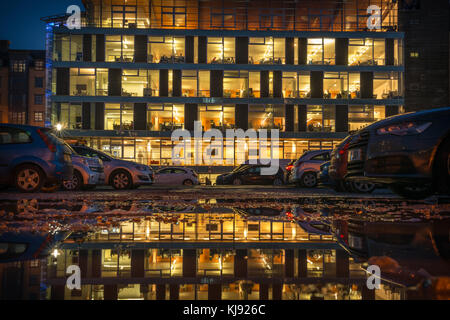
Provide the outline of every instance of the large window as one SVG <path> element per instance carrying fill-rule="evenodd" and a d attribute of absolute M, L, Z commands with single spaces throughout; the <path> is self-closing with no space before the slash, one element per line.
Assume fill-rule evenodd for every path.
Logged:
<path fill-rule="evenodd" d="M 203 131 L 211 129 L 215 129 L 224 130 L 234 128 L 235 124 L 235 107 L 231 105 L 229 106 L 211 105 L 206 106 L 199 106 L 199 118 L 202 124 Z"/>
<path fill-rule="evenodd" d="M 227 38 L 217 37 L 208 37 L 207 52 L 207 59 L 208 63 L 218 63 L 223 64 L 221 63 L 234 64 L 235 62 L 235 38 L 225 37 Z"/>
<path fill-rule="evenodd" d="M 116 35 L 107 35 L 105 39 L 105 43 L 106 59 L 107 62 L 134 62 L 134 36 Z"/>
<path fill-rule="evenodd" d="M 353 99 L 357 99 L 361 97 L 360 92 L 360 73 L 356 73 L 352 72 L 354 73 L 349 73 L 349 98 Z"/>
<path fill-rule="evenodd" d="M 349 39 L 348 60 L 349 66 L 360 65 L 385 65 L 385 39 Z"/>
<path fill-rule="evenodd" d="M 134 126 L 134 108 L 133 104 L 129 103 L 121 104 L 116 104 L 106 103 L 105 106 L 105 130 L 133 130 Z"/>
<path fill-rule="evenodd" d="M 284 114 L 284 105 L 266 105 L 268 106 L 260 105 L 249 105 L 249 113 L 248 117 L 249 121 L 249 127 L 256 130 L 261 129 L 278 129 L 282 131 L 284 130 L 285 121 Z"/>
<path fill-rule="evenodd" d="M 259 72 L 249 72 L 249 97 L 260 98 L 260 77 L 261 73 Z"/>
<path fill-rule="evenodd" d="M 61 103 L 60 107 L 59 122 L 63 127 L 63 128 L 72 129 L 81 129 L 82 127 L 82 108 L 80 104 Z"/>
<path fill-rule="evenodd" d="M 198 95 L 201 97 L 210 97 L 210 71 L 199 71 L 198 74 Z"/>
<path fill-rule="evenodd" d="M 371 106 L 368 105 L 364 106 L 349 106 L 348 120 L 349 124 L 349 130 L 352 131 L 361 129 L 374 122 L 381 120 L 385 118 L 385 106 Z"/>
<path fill-rule="evenodd" d="M 182 129 L 184 126 L 184 105 L 160 104 L 148 104 L 147 124 L 148 130 L 153 131 L 172 131 L 178 129 Z"/>
<path fill-rule="evenodd" d="M 285 38 L 261 37 L 263 38 L 249 38 L 249 64 L 285 64 Z"/>
<path fill-rule="evenodd" d="M 185 37 L 177 37 L 163 36 L 161 37 L 149 37 L 148 54 L 148 63 L 181 63 L 185 61 L 185 57 L 184 53 L 185 47 Z"/>
<path fill-rule="evenodd" d="M 70 68 L 70 92 L 72 96 L 95 96 L 96 94 L 95 90 L 96 80 L 96 69 L 86 69 Z"/>
<path fill-rule="evenodd" d="M 108 69 L 97 69 L 96 72 L 96 95 L 99 96 L 107 96 L 108 94 Z"/>
<path fill-rule="evenodd" d="M 324 72 L 324 98 L 329 99 L 348 99 L 348 73 L 344 72 Z"/>
<path fill-rule="evenodd" d="M 161 16 L 162 26 L 167 27 L 179 27 L 177 28 L 185 27 L 187 22 L 187 9 L 185 5 L 180 6 L 176 1 L 166 1 L 162 1 L 163 6 L 161 8 L 162 11 Z"/>
<path fill-rule="evenodd" d="M 298 73 L 299 90 L 299 98 L 310 98 L 311 94 L 310 89 L 310 73 L 308 72 L 302 71 Z"/>
<path fill-rule="evenodd" d="M 224 71 L 223 95 L 227 98 L 241 98 L 248 97 L 248 78 L 249 74 L 248 71 Z"/>
<path fill-rule="evenodd" d="M 399 73 L 395 72 L 375 72 L 374 75 L 373 85 L 374 89 L 374 98 L 379 99 L 394 99 L 401 98 L 402 94 L 400 89 L 399 91 Z"/>
<path fill-rule="evenodd" d="M 307 58 L 308 64 L 317 64 L 321 65 L 323 64 L 330 65 L 335 64 L 335 39 L 323 38 L 312 38 L 308 39 L 307 52 Z"/>
<path fill-rule="evenodd" d="M 308 105 L 307 108 L 307 132 L 335 132 L 335 106 Z"/>
<path fill-rule="evenodd" d="M 185 97 L 197 97 L 197 90 L 198 78 L 197 71 L 195 70 L 183 70 L 182 73 L 182 96 Z"/>
<path fill-rule="evenodd" d="M 150 91 L 148 87 L 147 70 L 123 70 L 122 77 L 122 96 L 140 96 L 138 97 L 147 96 L 151 96 Z"/>
<path fill-rule="evenodd" d="M 146 93 L 144 90 L 144 96 L 159 96 L 159 70 L 148 70 L 148 88 L 149 88 Z"/>
<path fill-rule="evenodd" d="M 297 73 L 295 72 L 283 72 L 282 87 L 283 97 L 286 98 L 293 98 L 297 97 Z"/>

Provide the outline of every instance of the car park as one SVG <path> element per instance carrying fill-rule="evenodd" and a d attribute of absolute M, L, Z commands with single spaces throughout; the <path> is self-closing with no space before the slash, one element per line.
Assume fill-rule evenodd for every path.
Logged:
<path fill-rule="evenodd" d="M 154 180 L 155 185 L 181 185 L 190 186 L 199 184 L 198 175 L 194 170 L 187 168 L 169 167 L 160 169 L 155 172 L 155 182 Z"/>
<path fill-rule="evenodd" d="M 317 184 L 317 174 L 320 169 L 320 165 L 325 162 L 330 160 L 330 156 L 331 150 L 316 150 L 314 151 L 308 151 L 303 154 L 294 164 L 289 180 L 290 183 L 293 183 L 299 187 L 301 186 L 311 188 L 315 187 Z"/>
<path fill-rule="evenodd" d="M 143 185 L 152 185 L 154 181 L 154 176 L 153 171 L 149 166 L 136 163 L 137 162 L 123 160 L 115 158 L 112 156 L 92 148 L 82 145 L 72 145 L 72 148 L 80 155 L 88 157 L 96 157 L 102 160 L 104 168 L 105 178 L 105 183 L 118 190 L 137 188 Z"/>
<path fill-rule="evenodd" d="M 0 124 L 0 185 L 13 185 L 22 192 L 38 192 L 45 188 L 49 188 L 60 183 L 65 179 L 69 178 L 73 175 L 72 154 L 72 150 L 60 139 L 53 134 L 50 129 L 46 128 L 24 125 Z"/>
<path fill-rule="evenodd" d="M 229 173 L 218 176 L 215 184 L 220 185 L 277 185 L 275 186 L 283 185 L 284 181 L 284 172 L 280 166 L 276 174 L 268 175 L 261 175 L 261 168 L 265 167 L 269 167 L 269 165 L 250 165 L 252 164 L 241 167 L 240 169 L 234 170 Z"/>
<path fill-rule="evenodd" d="M 436 192 L 450 194 L 450 108 L 440 108 L 394 116 L 377 122 L 357 132 L 348 147 L 348 161 L 346 179 L 355 180 L 363 180 L 375 183 L 385 183 L 396 193 L 404 197 L 418 199 L 425 198 Z"/>
<path fill-rule="evenodd" d="M 87 157 L 75 154 L 72 155 L 72 161 L 74 169 L 72 178 L 63 181 L 62 186 L 64 190 L 73 191 L 84 189 L 94 189 L 98 185 L 103 185 L 105 182 L 105 177 L 103 163 L 101 159 L 97 158 Z"/>

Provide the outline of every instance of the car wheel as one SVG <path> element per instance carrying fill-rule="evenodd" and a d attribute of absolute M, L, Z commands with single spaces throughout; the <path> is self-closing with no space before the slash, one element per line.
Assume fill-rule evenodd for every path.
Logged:
<path fill-rule="evenodd" d="M 233 181 L 233 185 L 242 185 L 242 180 L 238 178 L 235 178 Z"/>
<path fill-rule="evenodd" d="M 44 175 L 41 169 L 34 165 L 25 165 L 20 167 L 16 170 L 15 177 L 15 184 L 18 189 L 22 192 L 30 193 L 32 192 L 36 192 L 40 191 L 44 183 Z"/>
<path fill-rule="evenodd" d="M 434 193 L 431 185 L 419 186 L 397 185 L 393 184 L 395 185 L 390 185 L 389 188 L 395 193 L 405 198 L 415 200 L 421 200 L 426 198 L 430 196 Z"/>
<path fill-rule="evenodd" d="M 372 193 L 375 189 L 375 184 L 366 182 L 356 181 L 351 184 L 351 188 L 352 188 L 354 192 L 361 193 Z"/>
<path fill-rule="evenodd" d="M 308 172 L 304 174 L 302 178 L 302 184 L 304 187 L 311 188 L 317 186 L 317 176 L 315 173 L 311 172 Z"/>
<path fill-rule="evenodd" d="M 64 190 L 71 191 L 76 191 L 83 187 L 83 180 L 82 176 L 80 172 L 76 170 L 75 169 L 73 175 L 72 179 L 68 180 L 64 180 L 62 184 Z"/>
<path fill-rule="evenodd" d="M 130 189 L 132 185 L 132 180 L 131 176 L 128 172 L 124 171 L 119 171 L 115 173 L 114 173 L 111 178 L 111 183 L 114 189 L 119 190 L 121 190 Z"/>
<path fill-rule="evenodd" d="M 436 157 L 436 165 L 435 169 L 436 179 L 437 185 L 436 183 L 437 189 L 440 193 L 446 194 L 450 194 L 450 139 L 447 139 L 440 147 L 438 153 Z"/>
<path fill-rule="evenodd" d="M 56 183 L 52 183 L 48 184 L 44 184 L 41 189 L 41 192 L 47 193 L 51 193 L 55 192 L 60 188 L 60 184 Z"/>
<path fill-rule="evenodd" d="M 283 183 L 282 179 L 278 178 L 277 178 L 273 181 L 273 185 L 275 186 L 279 186 L 283 185 Z"/>
<path fill-rule="evenodd" d="M 188 186 L 192 186 L 193 184 L 192 180 L 186 179 L 188 180 L 183 181 L 183 185 Z"/>

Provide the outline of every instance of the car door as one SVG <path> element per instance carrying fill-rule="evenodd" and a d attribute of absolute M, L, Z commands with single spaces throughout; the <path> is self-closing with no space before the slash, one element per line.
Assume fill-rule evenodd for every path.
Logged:
<path fill-rule="evenodd" d="M 166 169 L 161 169 L 157 172 L 155 176 L 156 184 L 171 184 L 172 176 L 172 170 L 168 168 L 164 168 Z"/>
<path fill-rule="evenodd" d="M 249 184 L 260 184 L 264 181 L 262 181 L 260 173 L 261 173 L 261 169 L 259 166 L 256 166 L 249 168 L 248 171 L 247 179 Z"/>
<path fill-rule="evenodd" d="M 33 153 L 30 149 L 32 140 L 28 133 L 23 130 L 17 128 L 7 127 L 0 127 L 0 183 L 8 183 L 11 172 L 10 166 L 14 159 L 21 156 L 25 150 L 29 153 Z"/>
<path fill-rule="evenodd" d="M 178 169 L 173 169 L 173 175 L 172 173 L 173 179 L 174 184 L 178 185 L 182 185 L 183 183 L 187 178 L 187 174 L 185 170 L 176 168 Z"/>

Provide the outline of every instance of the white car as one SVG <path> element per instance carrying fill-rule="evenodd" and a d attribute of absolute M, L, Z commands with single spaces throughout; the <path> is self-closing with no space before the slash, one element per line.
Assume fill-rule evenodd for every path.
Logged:
<path fill-rule="evenodd" d="M 185 186 L 197 185 L 199 184 L 198 175 L 194 170 L 187 168 L 170 167 L 166 167 L 158 170 L 155 174 L 155 185 L 187 185 Z"/>
<path fill-rule="evenodd" d="M 318 181 L 317 178 L 317 174 L 320 170 L 320 166 L 325 162 L 330 160 L 330 155 L 332 150 L 318 150 L 314 151 L 308 151 L 303 154 L 295 163 L 291 173 L 289 176 L 289 183 L 293 183 L 299 186 L 307 187 L 308 188 L 312 188 L 316 186 Z"/>

